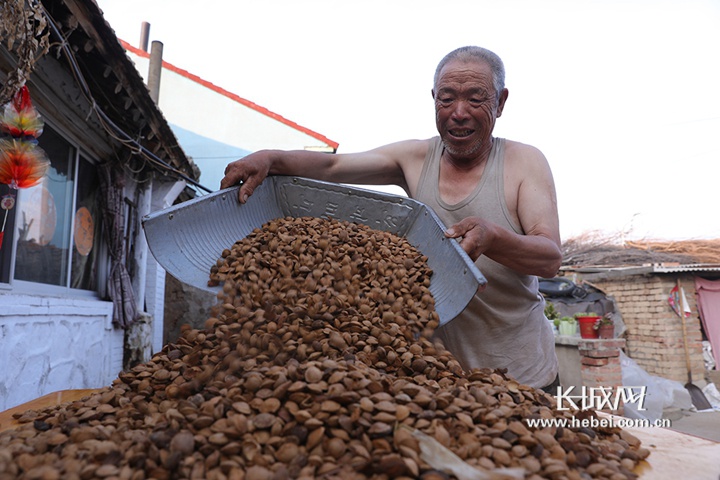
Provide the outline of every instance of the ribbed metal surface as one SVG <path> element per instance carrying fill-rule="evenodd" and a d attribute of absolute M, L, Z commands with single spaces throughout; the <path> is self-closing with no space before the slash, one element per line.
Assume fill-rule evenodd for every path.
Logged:
<path fill-rule="evenodd" d="M 150 250 L 160 265 L 169 273 L 183 282 L 216 293 L 220 287 L 207 287 L 210 268 L 227 248 L 270 220 L 287 216 L 297 217 L 308 216 L 352 221 L 403 236 L 426 256 L 433 274 L 430 287 L 442 325 L 462 311 L 480 286 L 486 283 L 485 278 L 455 240 L 445 239 L 443 226 L 436 215 L 425 205 L 409 198 L 297 177 L 274 176 L 265 180 L 244 206 L 237 201 L 237 187 L 224 190 L 145 216 L 143 223 Z"/>
<path fill-rule="evenodd" d="M 660 273 L 669 273 L 692 272 L 720 272 L 720 264 L 686 264 L 682 265 L 673 266 L 655 265 L 653 267 L 653 272 Z"/>

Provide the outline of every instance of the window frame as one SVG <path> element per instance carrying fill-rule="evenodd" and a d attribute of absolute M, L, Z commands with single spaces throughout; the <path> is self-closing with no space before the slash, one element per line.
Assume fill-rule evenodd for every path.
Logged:
<path fill-rule="evenodd" d="M 98 168 L 98 159 L 83 147 L 57 123 L 44 118 L 45 128 L 49 127 L 71 147 L 72 153 L 73 168 L 71 210 L 73 214 L 69 220 L 70 237 L 66 260 L 68 264 L 67 271 L 64 276 L 64 285 L 54 285 L 16 279 L 15 274 L 19 233 L 19 225 L 16 214 L 11 236 L 4 241 L 12 241 L 9 266 L 9 277 L 6 283 L 0 277 L 0 291 L 9 291 L 18 294 L 25 294 L 102 299 L 106 297 L 107 287 L 106 283 L 110 268 L 110 261 L 107 243 L 104 237 L 105 225 L 101 226 L 100 234 L 101 238 L 98 244 L 99 249 L 97 253 L 96 290 L 87 290 L 71 287 L 73 270 L 73 252 L 75 236 L 74 214 L 77 208 L 78 186 L 78 180 L 80 173 L 80 161 L 88 161 L 94 168 Z M 22 191 L 16 191 L 16 204 L 14 209 L 18 209 Z"/>

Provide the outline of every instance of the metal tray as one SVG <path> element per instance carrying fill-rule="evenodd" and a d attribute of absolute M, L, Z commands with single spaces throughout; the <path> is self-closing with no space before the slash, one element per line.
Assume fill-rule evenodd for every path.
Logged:
<path fill-rule="evenodd" d="M 291 176 L 271 176 L 264 181 L 244 205 L 237 200 L 238 187 L 231 187 L 145 216 L 142 222 L 149 247 L 156 260 L 169 273 L 181 281 L 209 292 L 218 293 L 221 287 L 208 287 L 209 272 L 223 251 L 270 220 L 289 216 L 296 217 L 309 216 L 351 221 L 402 236 L 428 257 L 428 265 L 433 271 L 430 288 L 441 325 L 451 320 L 463 310 L 481 285 L 487 280 L 457 242 L 444 236 L 444 227 L 435 213 L 428 206 L 410 198 L 332 183 Z"/>

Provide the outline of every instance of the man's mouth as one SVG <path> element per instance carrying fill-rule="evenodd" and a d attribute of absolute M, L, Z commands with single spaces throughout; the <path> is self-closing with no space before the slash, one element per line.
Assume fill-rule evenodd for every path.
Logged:
<path fill-rule="evenodd" d="M 469 136 L 475 131 L 471 129 L 452 129 L 447 132 L 454 137 L 459 138 L 464 138 Z"/>

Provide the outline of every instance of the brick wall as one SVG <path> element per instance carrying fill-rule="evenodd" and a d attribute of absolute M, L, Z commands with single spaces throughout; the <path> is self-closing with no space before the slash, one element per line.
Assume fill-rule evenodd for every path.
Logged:
<path fill-rule="evenodd" d="M 581 370 L 582 382 L 585 387 L 594 388 L 611 389 L 613 392 L 610 398 L 615 398 L 617 394 L 617 388 L 623 385 L 620 361 L 620 352 L 625 346 L 625 339 L 581 339 L 578 344 L 578 349 L 581 361 Z M 623 405 L 619 402 L 617 410 L 601 409 L 610 413 L 623 415 Z"/>
<path fill-rule="evenodd" d="M 626 353 L 650 374 L 686 383 L 687 379 L 687 372 L 682 333 L 682 323 L 680 317 L 673 311 L 668 302 L 668 297 L 678 278 L 676 275 L 665 274 L 661 275 L 629 275 L 621 277 L 587 280 L 607 294 L 613 296 L 627 329 L 626 338 L 627 342 Z M 705 375 L 700 324 L 697 309 L 694 285 L 694 278 L 690 275 L 680 275 L 680 280 L 692 313 L 686 320 L 688 347 L 693 380 L 703 380 Z"/>

